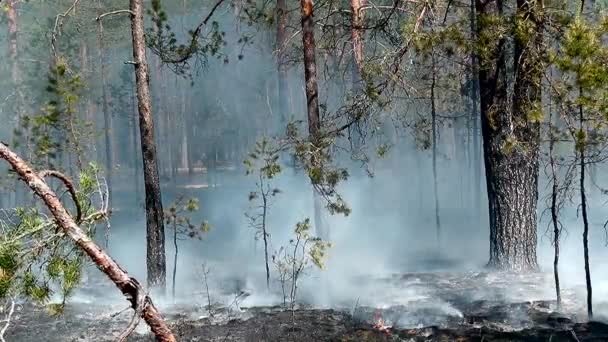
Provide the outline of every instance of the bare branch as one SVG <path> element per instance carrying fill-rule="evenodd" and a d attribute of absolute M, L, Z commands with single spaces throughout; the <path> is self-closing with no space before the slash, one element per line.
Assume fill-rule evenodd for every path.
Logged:
<path fill-rule="evenodd" d="M 13 315 L 15 310 L 15 301 L 13 298 L 11 301 L 10 307 L 5 319 L 0 322 L 5 322 L 5 324 L 0 331 L 0 342 L 6 342 L 4 338 L 4 336 L 10 324 Z"/>
<path fill-rule="evenodd" d="M 46 170 L 39 172 L 38 176 L 41 178 L 52 177 L 58 179 L 63 182 L 71 196 L 74 203 L 76 207 L 77 213 L 76 222 L 80 225 L 82 218 L 82 210 L 79 202 L 77 196 L 75 188 L 71 180 L 66 176 L 59 171 L 49 170 Z"/>
<path fill-rule="evenodd" d="M 143 309 L 139 299 L 143 292 L 142 286 L 124 270 L 79 227 L 64 207 L 55 193 L 48 185 L 28 164 L 5 145 L 0 142 L 0 159 L 6 160 L 12 168 L 31 189 L 45 204 L 66 236 L 72 240 L 98 267 L 102 271 L 111 279 L 116 286 L 130 302 L 136 313 L 144 319 L 151 329 L 159 342 L 176 342 L 175 337 L 149 297 L 145 295 L 146 300 Z"/>
<path fill-rule="evenodd" d="M 70 13 L 74 11 L 76 7 L 80 0 L 75 0 L 72 4 L 64 13 L 60 13 L 56 16 L 54 25 L 51 38 L 51 47 L 53 55 L 56 61 L 57 57 L 58 58 L 56 45 L 57 37 L 60 33 L 60 31 L 63 25 L 63 19 L 70 15 Z"/>
<path fill-rule="evenodd" d="M 121 10 L 117 10 L 101 14 L 95 18 L 95 21 L 98 21 L 102 19 L 107 16 L 122 14 L 127 13 L 131 16 L 135 15 L 134 14 L 131 10 L 125 9 Z"/>

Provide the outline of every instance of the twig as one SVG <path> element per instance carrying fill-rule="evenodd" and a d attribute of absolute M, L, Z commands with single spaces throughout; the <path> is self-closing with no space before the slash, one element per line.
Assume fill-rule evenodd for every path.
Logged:
<path fill-rule="evenodd" d="M 6 317 L 2 322 L 7 322 L 4 326 L 0 331 L 0 341 L 2 342 L 6 342 L 4 338 L 4 334 L 5 334 L 10 324 L 15 308 L 15 303 L 14 298 L 11 302 L 10 308 L 8 313 Z"/>
<path fill-rule="evenodd" d="M 134 14 L 131 10 L 125 9 L 121 10 L 117 10 L 101 14 L 95 18 L 95 21 L 98 21 L 102 19 L 107 16 L 120 14 L 127 13 L 133 16 Z"/>
<path fill-rule="evenodd" d="M 121 334 L 117 340 L 117 342 L 124 342 L 129 335 L 136 329 L 141 319 L 142 313 L 149 299 L 148 295 L 143 293 L 143 289 L 137 280 L 131 277 L 132 286 L 136 289 L 135 294 L 136 298 L 133 298 L 132 300 L 134 312 L 129 324 L 125 330 Z"/>
<path fill-rule="evenodd" d="M 191 36 L 191 40 L 187 50 L 182 56 L 176 59 L 171 59 L 167 60 L 163 59 L 163 62 L 173 64 L 179 64 L 185 62 L 193 56 L 195 52 L 195 48 L 197 45 L 197 41 L 202 30 L 205 25 L 206 25 L 217 9 L 225 0 L 218 0 L 212 8 L 208 14 L 192 33 Z"/>
<path fill-rule="evenodd" d="M 50 170 L 44 170 L 39 172 L 38 176 L 41 178 L 52 177 L 58 179 L 63 182 L 71 196 L 74 203 L 76 207 L 77 213 L 76 223 L 79 224 L 82 222 L 82 210 L 79 201 L 78 202 L 76 191 L 72 181 L 66 176 L 62 173 L 58 171 Z"/>
<path fill-rule="evenodd" d="M 63 18 L 67 17 L 70 13 L 75 10 L 76 6 L 80 0 L 75 0 L 72 4 L 64 13 L 60 13 L 56 16 L 54 25 L 51 38 L 51 47 L 55 60 L 58 58 L 57 53 L 56 45 L 57 37 L 61 28 L 63 24 Z"/>

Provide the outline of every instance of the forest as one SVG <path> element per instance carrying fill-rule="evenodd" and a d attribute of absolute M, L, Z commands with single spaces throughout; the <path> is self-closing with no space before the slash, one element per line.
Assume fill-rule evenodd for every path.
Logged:
<path fill-rule="evenodd" d="M 0 71 L 0 342 L 27 341 L 608 341 L 608 180 L 603 173 L 608 156 L 608 1 L 602 0 L 63 0 L 0 0 L 0 49 L 5 57 Z"/>

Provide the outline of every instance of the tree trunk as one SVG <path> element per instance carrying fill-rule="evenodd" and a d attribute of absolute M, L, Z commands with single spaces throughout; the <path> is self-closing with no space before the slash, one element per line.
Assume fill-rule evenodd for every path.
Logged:
<path fill-rule="evenodd" d="M 587 306 L 588 318 L 590 321 L 593 317 L 592 300 L 592 287 L 590 269 L 588 239 L 589 229 L 589 225 L 587 209 L 587 202 L 585 188 L 585 174 L 586 162 L 585 158 L 586 142 L 584 141 L 581 142 L 577 141 L 577 147 L 579 148 L 580 156 L 580 185 L 581 209 L 583 220 L 583 236 L 584 258 L 585 275 L 586 279 L 587 301 Z M 579 104 L 579 130 L 583 132 L 587 133 L 584 129 L 584 113 L 583 106 Z M 579 88 L 579 97 L 583 97 L 583 93 L 582 88 Z"/>
<path fill-rule="evenodd" d="M 470 158 L 473 178 L 473 185 L 472 189 L 473 193 L 473 207 L 475 215 L 479 215 L 481 207 L 481 164 L 480 160 L 481 152 L 481 147 L 479 125 L 479 120 L 480 122 L 478 107 L 479 103 L 479 80 L 477 76 L 479 65 L 479 60 L 477 54 L 473 48 L 471 54 L 471 82 L 470 87 L 471 109 L 472 133 L 472 148 L 471 150 L 472 158 Z M 471 0 L 471 16 L 470 20 L 471 28 L 471 34 L 474 42 L 477 38 L 477 34 L 475 30 L 476 25 L 475 10 L 475 0 Z"/>
<path fill-rule="evenodd" d="M 362 30 L 363 22 L 363 15 L 362 6 L 363 0 L 350 0 L 352 16 L 352 25 L 351 36 L 353 51 L 353 83 L 358 84 L 361 80 L 363 65 L 363 34 Z"/>
<path fill-rule="evenodd" d="M 307 113 L 309 133 L 309 139 L 312 145 L 316 147 L 319 143 L 321 126 L 319 107 L 316 58 L 315 55 L 316 51 L 314 33 L 313 4 L 313 0 L 301 0 L 301 19 L 304 54 L 305 82 L 305 90 L 307 102 Z M 322 214 L 321 196 L 313 192 L 313 198 L 315 218 L 315 228 L 317 232 L 317 236 L 325 240 L 329 239 L 327 230 L 323 221 Z M 314 159 L 311 164 L 318 164 Z"/>
<path fill-rule="evenodd" d="M 364 0 L 350 0 L 352 14 L 351 18 L 352 22 L 351 37 L 351 42 L 353 50 L 353 62 L 351 71 L 352 75 L 352 87 L 353 95 L 356 96 L 363 88 L 362 79 L 364 52 L 363 39 L 363 13 L 362 6 Z M 348 130 L 351 147 L 358 155 L 360 152 L 361 146 L 363 145 L 362 138 L 358 125 L 351 125 Z M 356 120 L 354 116 L 351 120 Z"/>
<path fill-rule="evenodd" d="M 18 46 L 18 17 L 16 7 L 17 0 L 6 0 L 6 13 L 8 25 L 8 36 L 9 52 L 9 56 L 11 63 L 11 78 L 14 83 L 15 89 L 20 86 L 21 80 L 21 74 L 19 65 Z M 20 95 L 21 94 L 17 94 L 19 99 Z M 18 115 L 22 115 L 19 112 Z"/>
<path fill-rule="evenodd" d="M 6 11 L 8 31 L 8 56 L 11 63 L 11 80 L 16 94 L 15 98 L 17 99 L 15 103 L 17 112 L 15 125 L 17 129 L 20 129 L 21 123 L 21 117 L 23 113 L 23 97 L 20 89 L 22 81 L 19 62 L 18 39 L 18 14 L 16 8 L 17 0 L 6 0 Z M 26 196 L 23 192 L 21 187 L 16 186 L 15 191 L 15 206 L 23 204 Z M 24 137 L 24 141 L 28 138 Z"/>
<path fill-rule="evenodd" d="M 129 300 L 135 310 L 141 310 L 141 316 L 150 327 L 159 342 L 172 342 L 176 341 L 171 331 L 152 302 L 136 279 L 132 278 L 103 250 L 83 232 L 61 203 L 57 196 L 37 173 L 33 170 L 4 144 L 0 143 L 0 158 L 5 159 L 27 184 L 43 201 L 54 217 L 58 226 L 62 228 L 65 234 L 82 250 L 86 253 L 102 272 L 106 274 Z M 144 295 L 143 307 L 139 307 L 139 299 Z"/>
<path fill-rule="evenodd" d="M 114 149 L 113 144 L 113 124 L 112 115 L 110 112 L 110 101 L 107 87 L 106 74 L 107 73 L 105 61 L 106 55 L 103 31 L 103 20 L 97 20 L 99 57 L 100 69 L 100 74 L 102 93 L 102 109 L 104 120 L 105 159 L 106 173 L 106 179 L 108 187 L 108 203 L 110 210 L 112 207 L 112 185 L 114 157 L 113 154 Z M 98 15 L 100 15 L 102 9 L 101 2 L 97 2 L 100 6 Z M 106 241 L 106 248 L 108 245 L 108 241 Z"/>
<path fill-rule="evenodd" d="M 559 226 L 558 197 L 559 187 L 558 180 L 555 157 L 555 144 L 556 138 L 553 132 L 552 112 L 551 103 L 549 105 L 549 160 L 551 172 L 552 191 L 551 196 L 551 217 L 553 228 L 553 236 L 554 256 L 553 267 L 555 287 L 556 295 L 557 309 L 561 310 L 561 295 L 559 275 L 559 265 L 560 247 L 559 247 L 561 231 Z"/>
<path fill-rule="evenodd" d="M 286 30 L 288 17 L 288 11 L 286 3 L 286 0 L 277 0 L 277 38 L 276 36 L 277 55 L 278 86 L 280 130 L 286 129 L 287 120 L 289 109 L 289 99 L 290 95 L 287 70 L 286 46 L 287 38 L 287 34 Z"/>
<path fill-rule="evenodd" d="M 174 256 L 173 264 L 172 277 L 172 297 L 175 302 L 176 286 L 176 278 L 178 259 L 179 248 L 178 245 L 178 228 L 176 223 L 174 220 L 173 227 L 173 234 Z M 173 220 L 177 219 L 178 218 L 174 217 Z"/>
<path fill-rule="evenodd" d="M 148 285 L 152 287 L 158 287 L 164 294 L 166 282 L 166 266 L 165 243 L 163 212 L 157 162 L 157 154 L 154 136 L 154 124 L 151 106 L 148 65 L 146 58 L 146 49 L 144 35 L 144 15 L 143 0 L 130 0 L 130 9 L 133 13 L 131 21 L 133 52 L 136 80 L 141 144 L 145 190 L 146 217 L 147 229 L 147 277 Z"/>
<path fill-rule="evenodd" d="M 434 196 L 435 214 L 436 235 L 437 249 L 438 254 L 441 250 L 441 229 L 439 199 L 438 195 L 437 154 L 437 146 L 438 142 L 437 131 L 436 95 L 435 93 L 436 83 L 436 62 L 434 52 L 432 50 L 432 71 L 431 96 L 431 105 L 432 127 L 432 161 L 433 183 Z"/>
<path fill-rule="evenodd" d="M 138 138 L 138 124 L 137 119 L 138 113 L 135 84 L 135 80 L 133 78 L 133 86 L 131 89 L 131 93 L 132 111 L 130 116 L 131 118 L 132 129 L 131 136 L 133 165 L 133 178 L 135 193 L 136 208 L 140 208 L 143 203 L 141 196 L 142 193 L 141 188 L 141 173 L 140 166 L 141 168 L 140 157 L 137 144 Z"/>
<path fill-rule="evenodd" d="M 537 241 L 537 216 L 536 212 L 538 195 L 538 156 L 540 140 L 540 123 L 528 120 L 528 114 L 540 101 L 540 63 L 536 49 L 542 38 L 539 25 L 536 25 L 536 35 L 532 38 L 530 46 L 525 47 L 520 40 L 516 38 L 514 62 L 515 78 L 513 105 L 511 109 L 507 108 L 508 104 L 506 56 L 505 38 L 498 39 L 488 44 L 489 52 L 480 62 L 479 77 L 481 96 L 481 118 L 490 224 L 490 267 L 522 271 L 537 269 L 536 245 Z M 487 20 L 486 16 L 503 15 L 502 2 L 497 0 L 487 1 L 476 0 L 478 35 L 487 30 L 493 30 L 492 21 Z M 533 2 L 529 5 L 522 0 L 518 0 L 518 15 L 530 22 L 534 22 L 537 2 Z"/>

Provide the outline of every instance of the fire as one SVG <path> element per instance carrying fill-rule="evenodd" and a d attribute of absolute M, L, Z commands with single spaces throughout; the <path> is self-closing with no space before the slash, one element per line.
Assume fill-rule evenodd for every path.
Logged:
<path fill-rule="evenodd" d="M 380 309 L 377 309 L 374 314 L 373 319 L 374 322 L 372 326 L 374 330 L 384 333 L 388 335 L 391 335 L 391 330 L 392 326 L 387 324 L 383 318 L 382 313 Z"/>

